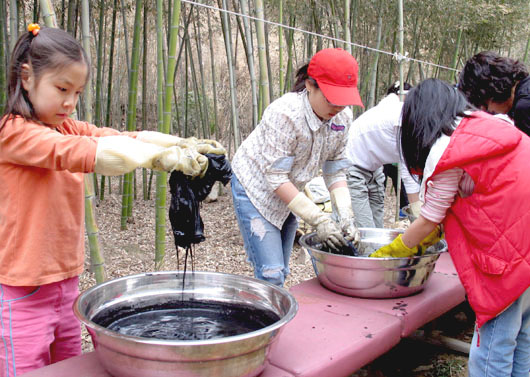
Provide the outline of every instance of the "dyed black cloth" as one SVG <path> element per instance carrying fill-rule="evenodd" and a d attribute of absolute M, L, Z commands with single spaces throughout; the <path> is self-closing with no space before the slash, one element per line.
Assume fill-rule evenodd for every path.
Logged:
<path fill-rule="evenodd" d="M 230 164 L 224 155 L 205 154 L 209 161 L 208 168 L 203 178 L 192 178 L 176 170 L 171 173 L 169 182 L 170 186 L 171 200 L 169 211 L 169 217 L 174 237 L 176 247 L 188 248 L 192 245 L 204 241 L 204 226 L 200 214 L 200 203 L 207 197 L 216 181 L 220 181 L 224 185 L 230 181 L 232 173 Z"/>

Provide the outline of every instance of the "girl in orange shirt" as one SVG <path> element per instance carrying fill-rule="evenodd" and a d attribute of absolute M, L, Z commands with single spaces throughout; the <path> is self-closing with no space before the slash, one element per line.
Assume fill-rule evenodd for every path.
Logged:
<path fill-rule="evenodd" d="M 84 268 L 84 173 L 95 172 L 105 175 L 120 175 L 141 167 L 170 171 L 178 170 L 192 176 L 206 172 L 207 158 L 199 153 L 224 153 L 222 147 L 214 141 L 189 139 L 149 131 L 124 133 L 108 128 L 101 128 L 69 118 L 88 80 L 90 65 L 86 53 L 74 38 L 62 30 L 50 28 L 41 29 L 35 24 L 31 24 L 28 32 L 21 35 L 12 53 L 9 74 L 7 109 L 0 123 L 0 229 L 0 361 L 0 376 L 14 376 L 81 353 L 80 325 L 73 314 L 72 305 L 78 294 L 78 276 Z"/>

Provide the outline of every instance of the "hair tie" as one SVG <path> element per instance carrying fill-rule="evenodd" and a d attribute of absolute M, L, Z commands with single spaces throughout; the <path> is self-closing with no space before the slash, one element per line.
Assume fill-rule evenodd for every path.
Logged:
<path fill-rule="evenodd" d="M 40 26 L 36 23 L 32 23 L 28 25 L 28 31 L 33 34 L 34 38 L 38 34 L 40 30 Z"/>

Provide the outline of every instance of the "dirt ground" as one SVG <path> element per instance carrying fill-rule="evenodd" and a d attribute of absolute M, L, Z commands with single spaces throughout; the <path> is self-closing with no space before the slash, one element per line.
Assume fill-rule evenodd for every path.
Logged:
<path fill-rule="evenodd" d="M 141 186 L 141 176 L 138 170 L 137 175 L 138 189 L 137 198 L 134 202 L 133 215 L 127 230 L 120 230 L 121 207 L 121 197 L 119 193 L 119 178 L 112 178 L 111 193 L 106 192 L 104 201 L 96 202 L 96 217 L 99 230 L 99 242 L 104 255 L 108 279 L 154 270 L 155 220 L 154 210 L 155 204 L 153 199 L 146 201 L 142 199 Z M 213 271 L 253 276 L 252 270 L 246 259 L 245 253 L 233 209 L 228 185 L 216 201 L 202 204 L 201 214 L 204 224 L 206 240 L 194 248 L 194 270 L 199 271 Z M 385 355 L 353 374 L 352 377 L 439 377 L 437 376 L 463 377 L 467 375 L 467 356 L 422 341 L 405 339 Z M 441 331 L 445 335 L 466 341 L 471 340 L 474 319 L 465 305 L 461 305 L 437 320 L 435 324 L 430 324 L 425 330 L 433 329 Z M 287 288 L 315 276 L 309 257 L 299 246 L 295 244 L 290 265 L 291 273 L 286 282 Z M 164 270 L 174 270 L 183 269 L 183 251 L 181 251 L 180 267 L 177 263 L 177 254 L 167 218 L 166 251 Z M 395 197 L 390 191 L 391 186 L 389 182 L 385 203 L 385 228 L 406 228 L 409 224 L 408 220 L 394 222 Z M 80 289 L 85 290 L 95 284 L 95 279 L 89 269 L 88 244 L 86 268 L 80 279 Z M 83 328 L 83 352 L 91 351 L 92 347 L 89 336 Z M 154 196 L 155 187 L 151 190 Z"/>

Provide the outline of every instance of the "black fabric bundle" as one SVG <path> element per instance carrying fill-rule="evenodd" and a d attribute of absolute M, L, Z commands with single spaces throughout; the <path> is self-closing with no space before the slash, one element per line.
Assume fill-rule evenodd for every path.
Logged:
<path fill-rule="evenodd" d="M 229 182 L 232 174 L 231 167 L 229 162 L 224 155 L 206 154 L 209 163 L 208 168 L 203 178 L 191 178 L 176 170 L 171 173 L 169 182 L 170 186 L 171 200 L 169 211 L 169 216 L 176 246 L 178 251 L 178 246 L 188 249 L 194 244 L 204 241 L 204 226 L 201 218 L 199 209 L 200 203 L 207 197 L 216 181 L 220 181 L 224 185 Z"/>

